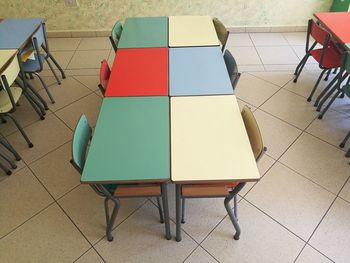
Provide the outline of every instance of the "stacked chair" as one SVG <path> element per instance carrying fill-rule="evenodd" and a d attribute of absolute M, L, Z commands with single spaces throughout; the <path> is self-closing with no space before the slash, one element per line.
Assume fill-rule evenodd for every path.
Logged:
<path fill-rule="evenodd" d="M 236 87 L 239 79 L 241 75 L 242 74 L 238 72 L 238 69 L 237 64 L 233 56 L 230 51 L 226 49 L 224 53 L 224 59 L 226 66 L 231 82 L 233 90 L 235 90 Z"/>
<path fill-rule="evenodd" d="M 217 18 L 213 18 L 213 23 L 219 40 L 222 46 L 222 51 L 226 50 L 225 49 L 226 44 L 228 39 L 229 33 L 224 24 Z"/>
<path fill-rule="evenodd" d="M 117 51 L 118 43 L 121 36 L 122 30 L 123 29 L 122 26 L 121 22 L 118 19 L 112 29 L 111 34 L 111 36 L 109 38 L 113 48 L 115 52 Z"/>

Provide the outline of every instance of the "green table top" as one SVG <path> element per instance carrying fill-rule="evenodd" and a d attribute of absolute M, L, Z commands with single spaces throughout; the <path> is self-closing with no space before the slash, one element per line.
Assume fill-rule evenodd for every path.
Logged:
<path fill-rule="evenodd" d="M 118 44 L 118 48 L 135 48 L 158 47 L 168 47 L 168 17 L 135 17 L 131 18 L 127 18 L 125 22 L 120 40 Z"/>
<path fill-rule="evenodd" d="M 128 183 L 144 181 L 151 182 L 160 182 L 169 180 L 170 176 L 169 113 L 169 98 L 164 96 L 157 97 L 121 97 L 105 98 L 103 101 L 91 144 L 81 179 L 81 183 Z"/>

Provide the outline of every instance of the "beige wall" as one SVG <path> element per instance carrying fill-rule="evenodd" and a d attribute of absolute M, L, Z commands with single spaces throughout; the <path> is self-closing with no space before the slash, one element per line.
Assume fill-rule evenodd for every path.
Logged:
<path fill-rule="evenodd" d="M 117 19 L 124 19 L 128 16 L 157 16 L 180 15 L 209 15 L 218 17 L 228 26 L 272 26 L 305 25 L 307 20 L 317 11 L 324 11 L 328 10 L 331 4 L 332 0 L 94 0 L 79 0 L 79 8 L 70 8 L 66 7 L 63 0 L 0 0 L 0 17 L 45 17 L 47 20 L 47 26 L 49 31 L 56 30 L 62 31 L 73 30 L 109 30 Z"/>

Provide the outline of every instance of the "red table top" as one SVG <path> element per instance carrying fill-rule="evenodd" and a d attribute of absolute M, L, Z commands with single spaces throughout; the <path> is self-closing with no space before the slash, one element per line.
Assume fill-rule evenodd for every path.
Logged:
<path fill-rule="evenodd" d="M 131 49 L 118 49 L 113 65 L 107 88 L 105 95 L 106 97 L 127 96 L 168 96 L 168 48 L 133 48 Z"/>
<path fill-rule="evenodd" d="M 329 32 L 330 33 L 334 36 L 343 44 L 350 43 L 350 12 L 326 12 L 322 13 L 315 13 L 314 16 L 321 22 L 323 26 L 327 28 Z"/>

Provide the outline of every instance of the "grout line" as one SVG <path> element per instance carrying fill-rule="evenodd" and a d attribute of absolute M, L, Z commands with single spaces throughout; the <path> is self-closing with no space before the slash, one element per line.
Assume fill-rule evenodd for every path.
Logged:
<path fill-rule="evenodd" d="M 248 33 L 249 38 L 251 41 L 253 45 L 254 49 L 258 56 L 262 66 L 263 66 L 263 67 L 266 72 L 266 69 L 265 64 L 264 64 L 260 55 L 254 42 L 251 36 L 251 33 Z"/>

